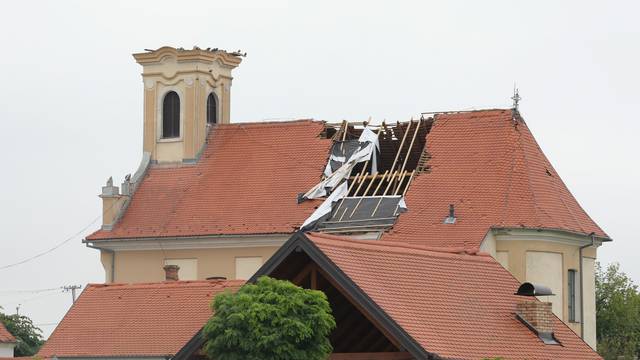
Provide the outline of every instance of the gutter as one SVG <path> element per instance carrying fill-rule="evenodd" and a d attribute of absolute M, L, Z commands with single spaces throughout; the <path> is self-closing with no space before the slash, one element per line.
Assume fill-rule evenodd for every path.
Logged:
<path fill-rule="evenodd" d="M 110 249 L 105 248 L 101 248 L 90 244 L 84 239 L 83 241 L 87 247 L 101 251 L 105 251 L 111 253 L 111 267 L 110 271 L 111 275 L 110 277 L 111 283 L 115 283 L 115 251 Z"/>
<path fill-rule="evenodd" d="M 584 245 L 579 248 L 579 261 L 580 283 L 580 314 L 581 316 L 580 321 L 581 325 L 580 334 L 581 338 L 584 339 L 584 289 L 583 277 L 584 279 L 583 272 L 583 249 L 590 247 L 595 245 L 595 241 L 596 237 L 594 231 L 588 235 L 591 239 L 591 243 Z"/>

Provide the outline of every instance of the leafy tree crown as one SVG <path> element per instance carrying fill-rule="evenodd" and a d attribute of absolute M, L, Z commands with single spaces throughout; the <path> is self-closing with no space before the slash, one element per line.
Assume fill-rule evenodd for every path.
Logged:
<path fill-rule="evenodd" d="M 17 314 L 9 315 L 0 312 L 0 321 L 17 340 L 16 346 L 14 350 L 14 356 L 19 357 L 35 355 L 44 342 L 41 331 L 38 327 L 35 326 L 29 317 Z"/>
<path fill-rule="evenodd" d="M 326 359 L 333 349 L 327 336 L 335 327 L 335 321 L 331 313 L 331 308 L 325 294 L 320 291 L 303 289 L 287 281 L 273 279 L 265 276 L 259 278 L 255 284 L 244 285 L 236 294 L 228 292 L 217 295 L 213 303 L 214 316 L 209 320 L 204 329 L 204 335 L 207 341 L 204 349 L 209 357 L 216 360 L 256 360 L 260 359 L 315 360 Z"/>

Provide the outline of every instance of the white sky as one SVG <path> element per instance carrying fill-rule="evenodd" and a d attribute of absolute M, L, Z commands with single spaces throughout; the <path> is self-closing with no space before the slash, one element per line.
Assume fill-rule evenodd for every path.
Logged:
<path fill-rule="evenodd" d="M 513 84 L 517 82 L 522 95 L 521 112 L 548 157 L 583 207 L 615 241 L 600 248 L 599 259 L 604 263 L 615 261 L 640 284 L 638 221 L 640 198 L 640 123 L 638 116 L 640 72 L 640 3 L 636 1 L 585 2 L 531 1 L 405 2 L 347 1 L 268 1 L 240 2 L 150 1 L 15 1 L 4 3 L 0 12 L 0 127 L 0 159 L 0 267 L 44 251 L 80 230 L 100 215 L 99 189 L 111 174 L 117 184 L 140 163 L 142 143 L 142 84 L 139 67 L 129 54 L 162 45 L 214 47 L 247 51 L 249 55 L 236 71 L 232 95 L 232 122 L 308 117 L 333 121 L 373 119 L 407 120 L 423 111 L 510 107 Z M 57 250 L 25 264 L 0 271 L 0 306 L 13 313 L 18 302 L 22 313 L 32 317 L 36 324 L 58 323 L 70 305 L 70 295 L 59 292 L 16 293 L 12 290 L 50 288 L 105 280 L 97 251 L 85 248 L 80 235 Z M 41 326 L 47 336 L 54 325 Z"/>

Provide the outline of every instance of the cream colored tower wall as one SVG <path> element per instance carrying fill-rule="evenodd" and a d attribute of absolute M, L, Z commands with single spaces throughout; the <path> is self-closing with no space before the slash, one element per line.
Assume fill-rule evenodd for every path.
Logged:
<path fill-rule="evenodd" d="M 214 276 L 221 276 L 231 279 L 236 279 L 236 258 L 261 258 L 263 262 L 270 258 L 278 248 L 277 246 L 263 247 L 194 249 L 180 250 L 146 250 L 116 251 L 114 267 L 115 271 L 115 282 L 122 283 L 131 283 L 163 281 L 165 277 L 163 268 L 166 260 L 194 260 L 197 265 L 197 279 L 203 279 Z M 102 262 L 106 275 L 107 283 L 111 280 L 109 275 L 111 271 L 111 254 L 103 251 Z"/>
<path fill-rule="evenodd" d="M 581 334 L 581 324 L 577 322 L 569 322 L 568 313 L 568 273 L 570 269 L 580 271 L 580 249 L 587 241 L 586 236 L 578 237 L 569 236 L 565 239 L 558 238 L 557 234 L 536 231 L 532 232 L 523 231 L 523 235 L 513 231 L 512 235 L 502 234 L 495 236 L 496 252 L 501 254 L 501 264 L 506 256 L 507 268 L 518 281 L 523 282 L 534 278 L 538 282 L 548 286 L 558 286 L 553 284 L 561 284 L 562 296 L 554 296 L 556 302 L 561 302 L 562 314 L 561 318 L 576 334 Z M 528 253 L 558 254 L 554 258 L 560 257 L 562 261 L 561 271 L 555 264 L 553 272 L 549 269 L 541 270 L 542 274 L 529 275 L 528 271 L 538 271 L 534 269 L 528 269 Z M 595 332 L 595 308 L 584 307 L 585 326 L 585 340 L 588 340 L 586 335 Z M 595 298 L 595 289 L 587 285 L 584 289 L 585 304 Z M 595 247 L 588 247 L 583 250 L 583 259 L 587 257 L 595 260 L 597 251 Z M 594 271 L 586 267 L 584 270 L 585 279 Z M 530 261 L 534 262 L 535 255 L 529 255 Z M 557 306 L 556 304 L 553 311 L 556 312 Z M 580 308 L 578 302 L 577 306 L 578 312 Z M 588 319 L 594 319 L 592 323 Z"/>
<path fill-rule="evenodd" d="M 597 345 L 596 334 L 596 316 L 595 293 L 595 258 L 587 258 L 583 257 L 583 281 L 584 311 L 584 340 L 595 350 Z"/>
<path fill-rule="evenodd" d="M 559 318 L 563 319 L 563 300 L 564 296 L 563 287 L 563 258 L 561 253 L 532 251 L 526 251 L 526 281 L 535 284 L 543 284 L 549 287 L 555 295 L 539 299 L 545 301 L 552 302 L 552 310 Z"/>
<path fill-rule="evenodd" d="M 207 131 L 206 114 L 207 96 L 213 92 L 217 100 L 217 123 L 230 123 L 230 89 L 232 81 L 231 71 L 241 62 L 240 58 L 224 51 L 188 50 L 180 50 L 168 47 L 163 48 L 145 53 L 134 54 L 135 60 L 143 66 L 144 100 L 144 130 L 143 151 L 151 153 L 151 159 L 159 163 L 191 162 L 196 160 L 205 143 Z M 170 91 L 175 91 L 180 97 L 180 136 L 176 138 L 162 139 L 162 113 L 164 96 Z"/>

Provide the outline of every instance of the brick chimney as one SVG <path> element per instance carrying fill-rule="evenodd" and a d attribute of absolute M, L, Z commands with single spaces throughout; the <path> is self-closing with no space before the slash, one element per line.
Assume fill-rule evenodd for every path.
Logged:
<path fill-rule="evenodd" d="M 163 268 L 165 272 L 165 280 L 168 281 L 178 281 L 179 279 L 178 272 L 180 268 L 178 265 L 165 265 Z"/>
<path fill-rule="evenodd" d="M 553 321 L 552 304 L 549 302 L 543 302 L 533 300 L 535 301 L 524 301 L 517 303 L 517 309 L 516 307 L 517 314 L 534 328 L 540 334 L 546 334 L 551 335 L 553 332 Z"/>

